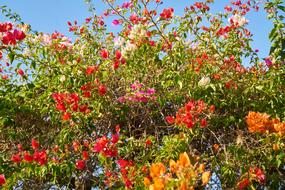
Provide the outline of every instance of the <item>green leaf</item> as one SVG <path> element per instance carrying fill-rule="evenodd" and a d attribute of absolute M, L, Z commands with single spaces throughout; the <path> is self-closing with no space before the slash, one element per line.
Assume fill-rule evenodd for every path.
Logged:
<path fill-rule="evenodd" d="M 276 7 L 278 8 L 278 9 L 284 12 L 285 12 L 285 7 L 280 5 Z"/>
<path fill-rule="evenodd" d="M 10 60 L 11 65 L 12 64 L 14 60 L 15 56 L 14 52 L 10 52 L 8 55 L 8 56 Z"/>

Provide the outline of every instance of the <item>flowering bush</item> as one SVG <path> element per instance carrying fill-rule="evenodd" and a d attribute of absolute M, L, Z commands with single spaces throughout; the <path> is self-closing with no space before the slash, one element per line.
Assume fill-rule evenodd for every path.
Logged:
<path fill-rule="evenodd" d="M 261 2 L 253 0 L 238 0 L 229 2 L 222 13 L 210 12 L 214 0 L 195 2 L 186 6 L 182 16 L 175 15 L 175 7 L 169 7 L 160 0 L 132 0 L 123 3 L 113 0 L 102 0 L 107 8 L 101 15 L 95 12 L 82 23 L 76 21 L 67 23 L 74 40 L 58 32 L 50 34 L 33 31 L 30 26 L 21 22 L 18 16 L 11 13 L 5 7 L 1 7 L 2 12 L 16 21 L 13 23 L 8 21 L 0 23 L 0 157 L 0 188 L 9 189 L 19 186 L 24 189 L 48 189 L 52 187 L 71 189 L 90 189 L 94 187 L 101 189 L 148 189 L 152 190 L 210 188 L 214 180 L 220 180 L 224 189 L 259 189 L 263 188 L 272 189 L 284 188 L 285 163 L 284 142 L 285 125 L 282 121 L 285 115 L 284 44 L 284 30 L 283 16 L 279 13 L 285 10 L 282 0 L 275 0 L 271 2 Z M 253 35 L 247 27 L 248 21 L 247 14 L 252 11 L 258 11 L 262 6 L 275 25 L 269 35 L 272 45 L 269 55 L 261 59 L 251 45 Z M 111 19 L 110 25 L 119 29 L 115 35 L 106 24 Z M 92 2 L 88 1 L 92 11 Z"/>

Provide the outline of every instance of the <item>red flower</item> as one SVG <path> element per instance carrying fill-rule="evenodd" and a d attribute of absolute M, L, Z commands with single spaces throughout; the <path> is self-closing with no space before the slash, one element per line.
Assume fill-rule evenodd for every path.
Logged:
<path fill-rule="evenodd" d="M 166 116 L 166 120 L 169 124 L 173 124 L 175 121 L 174 117 L 172 116 Z"/>
<path fill-rule="evenodd" d="M 3 55 L 1 51 L 0 52 L 0 59 L 4 58 L 3 57 Z"/>
<path fill-rule="evenodd" d="M 87 98 L 91 97 L 91 92 L 89 91 L 85 91 L 84 93 L 83 91 L 83 96 Z"/>
<path fill-rule="evenodd" d="M 97 66 L 88 66 L 86 70 L 86 75 L 90 75 L 96 71 L 98 70 Z"/>
<path fill-rule="evenodd" d="M 11 159 L 12 161 L 12 162 L 16 163 L 20 163 L 22 159 L 21 158 L 20 153 L 16 154 L 14 154 Z"/>
<path fill-rule="evenodd" d="M 247 187 L 248 187 L 249 183 L 249 182 L 248 178 L 246 178 L 244 179 L 238 183 L 238 187 L 239 189 L 243 189 Z"/>
<path fill-rule="evenodd" d="M 31 156 L 29 152 L 25 152 L 24 155 L 24 160 L 28 162 L 32 162 L 33 161 L 33 157 L 32 154 Z"/>
<path fill-rule="evenodd" d="M 130 166 L 130 162 L 126 160 L 122 159 L 120 159 L 117 161 L 118 165 L 122 168 L 125 168 L 129 166 Z"/>
<path fill-rule="evenodd" d="M 15 29 L 13 33 L 14 37 L 18 40 L 19 40 L 19 41 L 24 39 L 26 36 L 24 32 L 22 31 L 17 30 Z"/>
<path fill-rule="evenodd" d="M 72 107 L 73 112 L 74 111 L 77 111 L 79 107 L 79 106 L 76 102 Z"/>
<path fill-rule="evenodd" d="M 83 160 L 88 160 L 89 158 L 89 156 L 88 151 L 84 151 L 83 150 L 82 155 Z"/>
<path fill-rule="evenodd" d="M 4 174 L 0 174 L 0 186 L 4 185 L 6 182 L 6 180 Z"/>
<path fill-rule="evenodd" d="M 84 160 L 77 160 L 76 164 L 75 164 L 77 169 L 79 170 L 83 170 L 85 168 L 85 164 L 86 165 Z"/>
<path fill-rule="evenodd" d="M 32 140 L 31 145 L 32 143 L 32 148 L 35 150 L 37 150 L 39 146 L 39 142 L 37 140 L 33 139 Z"/>
<path fill-rule="evenodd" d="M 5 22 L 7 23 L 0 23 L 0 32 L 5 32 L 10 31 L 13 27 L 12 23 L 11 23 Z"/>
<path fill-rule="evenodd" d="M 117 143 L 119 139 L 119 135 L 117 134 L 113 134 L 111 138 L 111 142 L 115 144 L 116 143 Z"/>
<path fill-rule="evenodd" d="M 18 144 L 17 147 L 19 152 L 23 151 L 22 145 L 20 144 Z"/>
<path fill-rule="evenodd" d="M 255 168 L 255 174 L 259 182 L 263 184 L 265 183 L 265 178 L 266 180 L 265 175 L 263 170 L 259 168 Z"/>
<path fill-rule="evenodd" d="M 100 96 L 104 96 L 106 93 L 106 87 L 104 85 L 100 85 L 98 89 L 99 90 L 99 94 Z"/>
<path fill-rule="evenodd" d="M 211 105 L 210 107 L 210 111 L 213 112 L 215 111 L 215 105 Z"/>
<path fill-rule="evenodd" d="M 107 59 L 109 56 L 109 54 L 107 50 L 105 49 L 101 50 L 101 54 L 100 52 L 102 58 L 105 59 Z"/>
<path fill-rule="evenodd" d="M 121 60 L 121 64 L 124 64 L 122 65 L 126 64 L 126 61 L 123 57 Z"/>
<path fill-rule="evenodd" d="M 160 15 L 161 18 L 164 19 L 169 19 L 173 17 L 174 9 L 172 8 L 167 8 L 169 9 L 164 9 L 162 13 Z"/>
<path fill-rule="evenodd" d="M 125 181 L 125 185 L 127 188 L 131 188 L 132 186 L 132 182 L 128 179 L 126 180 Z"/>
<path fill-rule="evenodd" d="M 65 112 L 62 116 L 62 120 L 66 121 L 70 119 L 71 118 L 71 114 L 69 112 Z"/>
<path fill-rule="evenodd" d="M 2 79 L 4 80 L 8 79 L 8 75 L 2 75 Z"/>
<path fill-rule="evenodd" d="M 116 125 L 115 128 L 115 130 L 118 134 L 120 131 L 120 125 Z"/>
<path fill-rule="evenodd" d="M 56 109 L 61 111 L 64 112 L 66 111 L 66 109 L 65 105 L 61 102 L 56 105 Z"/>
<path fill-rule="evenodd" d="M 87 105 L 80 105 L 79 110 L 81 111 L 79 112 L 85 113 L 87 111 L 88 107 Z"/>
<path fill-rule="evenodd" d="M 41 165 L 45 165 L 47 162 L 47 157 L 46 150 L 41 150 L 43 151 L 38 152 L 40 151 L 35 151 L 34 156 L 33 154 L 33 158 L 35 161 L 36 162 Z"/>
<path fill-rule="evenodd" d="M 207 122 L 206 118 L 202 118 L 204 119 L 201 119 L 200 123 L 201 127 L 203 127 L 207 126 Z"/>
<path fill-rule="evenodd" d="M 147 139 L 145 143 L 147 147 L 151 146 L 152 145 L 152 141 L 149 139 Z"/>
<path fill-rule="evenodd" d="M 109 141 L 104 135 L 103 137 L 102 137 L 99 139 L 98 140 L 94 146 L 93 149 L 94 152 L 101 152 L 106 146 Z"/>
<path fill-rule="evenodd" d="M 119 61 L 115 61 L 113 65 L 113 67 L 115 70 L 119 68 Z"/>
<path fill-rule="evenodd" d="M 115 53 L 116 59 L 120 59 L 121 57 L 121 52 L 118 50 L 117 49 Z"/>
<path fill-rule="evenodd" d="M 19 75 L 23 76 L 24 75 L 24 71 L 22 69 L 18 69 L 17 72 Z"/>
<path fill-rule="evenodd" d="M 5 33 L 5 34 L 2 38 L 2 43 L 6 45 L 16 45 L 16 39 L 14 35 L 10 32 L 9 32 Z"/>

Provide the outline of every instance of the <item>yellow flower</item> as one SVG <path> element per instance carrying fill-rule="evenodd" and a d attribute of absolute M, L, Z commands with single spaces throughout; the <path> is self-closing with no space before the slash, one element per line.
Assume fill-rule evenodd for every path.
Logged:
<path fill-rule="evenodd" d="M 211 172 L 209 171 L 205 172 L 202 174 L 202 185 L 204 185 L 208 184 L 209 180 L 210 180 Z"/>
<path fill-rule="evenodd" d="M 173 173 L 175 173 L 177 169 L 177 165 L 175 161 L 171 159 L 169 162 L 170 171 Z"/>

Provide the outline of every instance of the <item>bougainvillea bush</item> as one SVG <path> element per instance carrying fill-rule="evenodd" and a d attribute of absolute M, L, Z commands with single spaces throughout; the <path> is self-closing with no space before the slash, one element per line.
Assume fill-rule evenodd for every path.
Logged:
<path fill-rule="evenodd" d="M 82 23 L 68 21 L 67 26 L 74 37 L 72 40 L 57 31 L 51 34 L 34 31 L 31 26 L 22 22 L 5 7 L 1 7 L 1 11 L 16 22 L 0 22 L 0 86 L 0 189 L 47 189 L 51 188 L 78 189 L 148 189 L 152 190 L 175 189 L 185 190 L 210 188 L 214 181 L 220 181 L 223 189 L 273 189 L 284 188 L 285 170 L 285 79 L 284 2 L 280 0 L 263 1 L 240 0 L 229 2 L 222 13 L 210 12 L 215 0 L 191 2 L 185 6 L 184 13 L 179 16 L 175 13 L 175 7 L 168 7 L 160 0 L 137 0 L 125 1 L 106 0 L 95 3 L 103 3 L 108 7 L 103 14 L 97 14 L 89 1 L 91 16 Z M 249 31 L 247 13 L 256 11 L 266 11 L 273 27 L 269 35 L 272 46 L 267 58 L 258 57 L 257 50 L 251 47 L 252 33 L 260 31 Z M 108 19 L 112 25 L 117 26 L 118 32 L 111 31 L 106 24 Z"/>

